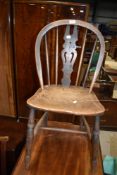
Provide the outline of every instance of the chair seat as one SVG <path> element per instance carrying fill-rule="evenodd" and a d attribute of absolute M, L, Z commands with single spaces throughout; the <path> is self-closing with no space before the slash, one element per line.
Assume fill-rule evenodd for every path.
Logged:
<path fill-rule="evenodd" d="M 32 107 L 35 108 L 43 110 L 57 112 L 62 113 L 66 113 L 78 115 L 92 116 L 101 115 L 103 114 L 105 110 L 104 108 L 99 101 L 94 93 L 94 92 L 89 93 L 89 89 L 87 88 L 72 86 L 68 87 L 52 85 L 50 86 L 44 86 L 44 87 L 43 91 L 41 88 L 37 90 L 37 91 L 32 97 L 27 100 L 27 104 Z"/>

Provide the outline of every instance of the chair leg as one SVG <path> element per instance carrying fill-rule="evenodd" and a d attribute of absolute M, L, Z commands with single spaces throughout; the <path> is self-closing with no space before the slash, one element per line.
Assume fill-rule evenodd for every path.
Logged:
<path fill-rule="evenodd" d="M 30 168 L 29 167 L 31 155 L 31 150 L 34 134 L 34 128 L 35 114 L 35 109 L 30 109 L 29 120 L 28 119 L 27 132 L 26 147 L 26 161 L 25 159 L 26 163 L 25 161 L 26 165 L 26 169 Z"/>
<path fill-rule="evenodd" d="M 84 123 L 82 115 L 80 118 L 80 130 L 83 130 L 84 128 Z"/>
<path fill-rule="evenodd" d="M 100 123 L 100 117 L 98 116 L 96 116 L 95 120 L 95 124 L 93 132 L 92 145 L 93 150 L 93 154 L 92 157 L 93 155 L 92 162 L 92 171 L 94 172 L 98 171 L 96 170 L 97 168 L 97 161 L 99 150 L 99 137 Z"/>

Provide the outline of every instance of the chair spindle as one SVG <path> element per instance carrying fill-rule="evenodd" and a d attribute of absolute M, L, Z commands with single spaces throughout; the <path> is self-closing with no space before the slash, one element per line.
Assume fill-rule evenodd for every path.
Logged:
<path fill-rule="evenodd" d="M 48 83 L 50 86 L 50 76 L 49 63 L 49 57 L 48 50 L 47 37 L 45 33 L 45 42 L 46 56 L 46 61 L 47 71 Z"/>
<path fill-rule="evenodd" d="M 88 65 L 85 76 L 83 84 L 83 87 L 85 87 L 87 78 L 91 64 L 93 56 L 95 49 L 97 41 L 97 37 L 94 43 L 94 44 L 91 55 Z"/>
<path fill-rule="evenodd" d="M 56 29 L 56 70 L 55 68 L 56 72 L 55 83 L 57 86 L 58 76 L 58 26 Z"/>
<path fill-rule="evenodd" d="M 79 83 L 80 74 L 83 60 L 84 51 L 86 42 L 87 30 L 87 28 L 85 32 L 84 39 L 81 53 L 80 58 L 78 69 L 76 80 L 76 85 L 75 83 L 76 87 Z"/>

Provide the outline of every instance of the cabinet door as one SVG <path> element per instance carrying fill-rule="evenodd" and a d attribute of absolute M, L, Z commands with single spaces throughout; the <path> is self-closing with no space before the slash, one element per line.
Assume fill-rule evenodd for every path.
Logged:
<path fill-rule="evenodd" d="M 16 0 L 18 1 L 14 1 L 13 7 L 14 11 L 14 28 L 15 60 L 16 71 L 17 89 L 17 90 L 18 112 L 19 116 L 27 116 L 28 109 L 26 105 L 26 100 L 32 95 L 33 95 L 39 86 L 38 78 L 37 76 L 35 62 L 34 49 L 36 37 L 41 28 L 46 25 L 46 24 L 59 19 L 63 19 L 67 18 L 78 19 L 86 20 L 87 18 L 88 6 L 76 3 L 65 3 L 61 2 L 37 1 L 26 1 Z M 74 7 L 75 15 L 73 14 L 72 9 Z M 52 50 L 54 46 L 52 43 Z"/>
<path fill-rule="evenodd" d="M 101 119 L 101 125 L 107 127 L 116 127 L 117 129 L 117 100 L 113 100 L 112 99 L 108 100 L 101 103 L 103 104 L 105 108 L 105 112 Z"/>
<path fill-rule="evenodd" d="M 112 97 L 113 85 L 111 84 L 107 84 L 107 83 L 103 85 L 102 84 L 98 86 L 100 86 L 100 88 L 96 88 L 96 87 L 93 89 L 96 95 L 104 107 L 105 108 L 105 112 L 104 112 L 103 116 L 100 117 L 100 121 L 101 127 L 110 128 L 108 127 L 112 128 L 110 127 L 114 128 L 112 129 L 117 128 L 117 101 L 116 99 L 112 99 L 111 95 Z M 91 119 L 93 118 L 90 118 L 89 123 L 92 124 L 95 122 Z"/>
<path fill-rule="evenodd" d="M 12 54 L 11 42 L 10 17 L 10 5 L 9 0 L 0 0 L 0 115 L 15 116 L 15 103 L 14 90 L 13 77 Z"/>

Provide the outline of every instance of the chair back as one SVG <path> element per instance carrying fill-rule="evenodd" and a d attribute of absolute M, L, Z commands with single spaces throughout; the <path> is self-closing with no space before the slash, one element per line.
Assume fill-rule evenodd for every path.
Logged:
<path fill-rule="evenodd" d="M 7 173 L 6 159 L 6 145 L 9 139 L 8 136 L 0 136 L 0 174 L 2 175 L 6 175 Z"/>
<path fill-rule="evenodd" d="M 35 48 L 35 52 L 36 64 L 37 72 L 39 79 L 41 87 L 43 90 L 45 84 L 55 84 L 57 85 L 60 84 L 59 79 L 61 79 L 61 84 L 65 86 L 68 86 L 73 85 L 71 79 L 73 79 L 74 85 L 81 85 L 80 78 L 84 61 L 86 46 L 87 39 L 88 33 L 89 31 L 95 34 L 95 37 L 89 61 L 88 60 L 88 65 L 85 71 L 83 78 L 82 86 L 86 87 L 86 84 L 91 64 L 93 55 L 96 47 L 96 42 L 100 43 L 100 46 L 99 57 L 94 75 L 90 84 L 89 92 L 91 92 L 93 88 L 95 82 L 98 76 L 100 69 L 102 65 L 104 56 L 105 48 L 104 38 L 100 32 L 96 27 L 89 23 L 84 21 L 78 20 L 64 19 L 66 20 L 60 20 L 47 24 L 38 34 L 36 39 Z M 55 81 L 53 83 L 51 76 L 53 75 Z M 44 80 L 44 76 L 47 80 L 48 81 L 45 83 Z M 83 44 L 79 45 L 79 41 L 83 42 L 81 43 Z M 50 32 L 53 31 L 53 33 Z"/>

